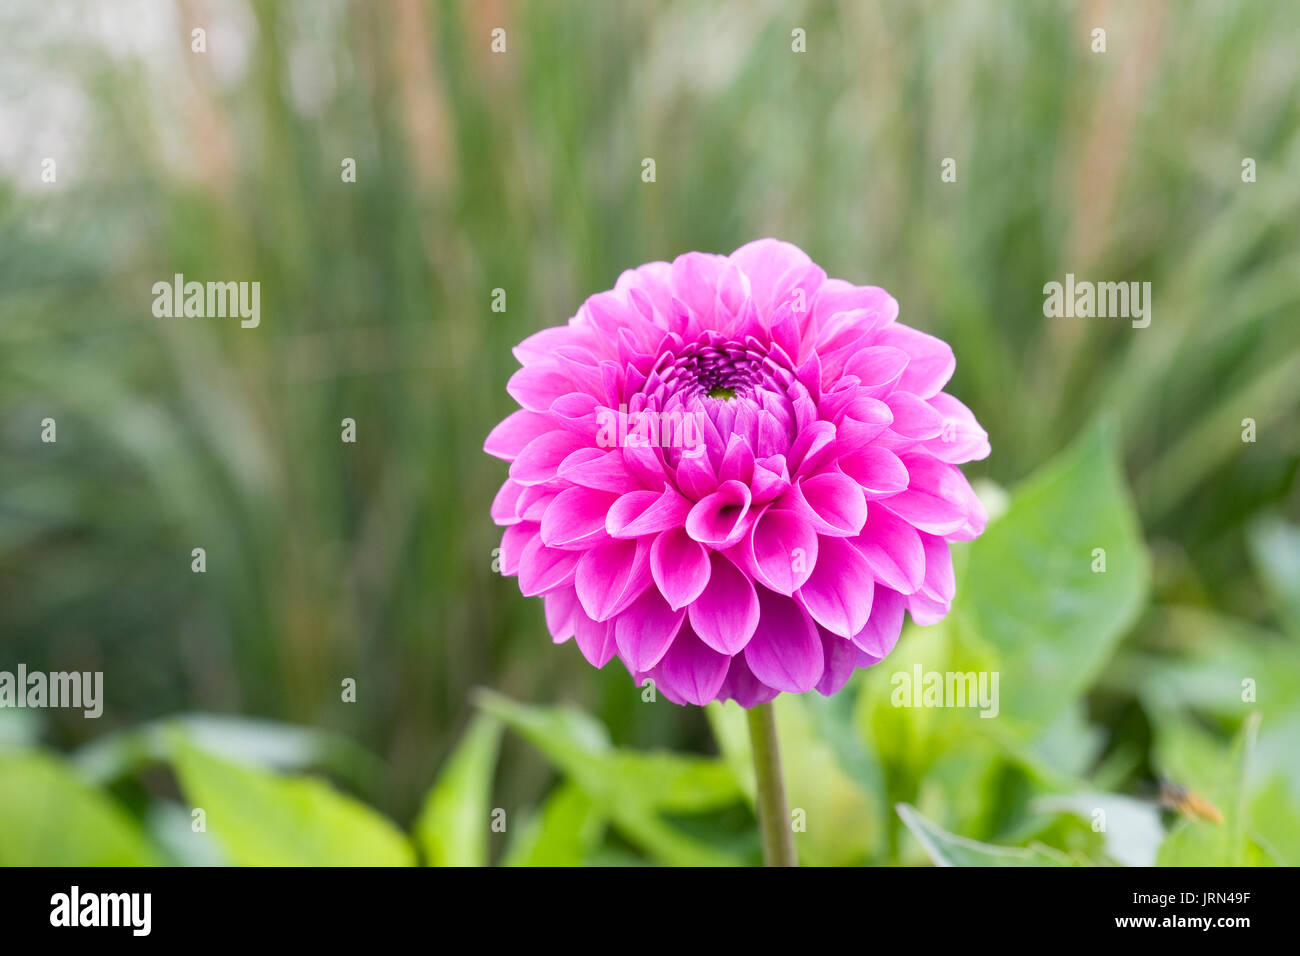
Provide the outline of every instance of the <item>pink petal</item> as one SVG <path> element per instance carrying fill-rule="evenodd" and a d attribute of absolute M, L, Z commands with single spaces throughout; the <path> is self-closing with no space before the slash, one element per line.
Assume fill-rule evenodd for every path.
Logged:
<path fill-rule="evenodd" d="M 582 554 L 578 552 L 547 548 L 538 536 L 532 539 L 524 548 L 520 556 L 518 574 L 521 592 L 526 596 L 535 596 L 573 582 L 576 569 Z"/>
<path fill-rule="evenodd" d="M 816 685 L 817 691 L 824 696 L 829 696 L 841 690 L 859 664 L 862 657 L 861 651 L 848 639 L 819 629 L 819 637 L 822 644 L 823 656 L 825 663 L 823 673 Z"/>
<path fill-rule="evenodd" d="M 776 689 L 768 686 L 757 679 L 752 672 L 746 662 L 743 654 L 738 654 L 731 658 L 727 675 L 717 695 L 718 700 L 735 700 L 738 705 L 747 709 L 769 701 L 776 697 L 780 692 Z"/>
<path fill-rule="evenodd" d="M 756 579 L 766 587 L 788 597 L 809 578 L 818 559 L 818 537 L 811 524 L 799 515 L 783 509 L 771 508 L 762 513 L 756 520 L 747 539 L 741 546 L 747 566 Z"/>
<path fill-rule="evenodd" d="M 510 466 L 510 478 L 523 485 L 539 484 L 556 478 L 559 465 L 569 455 L 581 447 L 586 447 L 585 441 L 580 437 L 568 432 L 557 430 L 540 435 L 525 446 Z"/>
<path fill-rule="evenodd" d="M 525 409 L 536 412 L 546 412 L 559 397 L 575 392 L 575 383 L 567 372 L 553 362 L 544 365 L 530 366 L 517 370 L 507 383 L 506 390 Z"/>
<path fill-rule="evenodd" d="M 922 446 L 928 453 L 942 461 L 957 464 L 984 459 L 991 453 L 987 432 L 979 425 L 971 411 L 957 399 L 946 393 L 941 392 L 929 399 L 929 403 L 943 418 L 939 437 L 928 440 Z"/>
<path fill-rule="evenodd" d="M 894 648 L 901 632 L 904 611 L 907 606 L 907 599 L 896 591 L 883 587 L 876 587 L 874 596 L 872 612 L 866 626 L 852 638 L 854 644 L 866 653 L 878 660 L 885 658 Z"/>
<path fill-rule="evenodd" d="M 785 497 L 790 500 L 792 509 L 808 521 L 820 534 L 836 536 L 853 536 L 861 531 L 867 518 L 867 504 L 860 485 L 845 474 L 828 472 L 797 481 Z"/>
<path fill-rule="evenodd" d="M 604 451 L 591 447 L 583 447 L 567 455 L 558 466 L 557 477 L 581 486 L 620 494 L 635 490 L 639 487 L 626 467 L 622 453 L 617 450 Z"/>
<path fill-rule="evenodd" d="M 592 544 L 606 537 L 606 516 L 616 499 L 615 494 L 575 486 L 560 492 L 548 506 L 541 521 L 540 538 L 547 547 L 571 550 L 585 550 Z"/>
<path fill-rule="evenodd" d="M 617 538 L 627 538 L 653 534 L 680 526 L 690 510 L 690 503 L 670 487 L 661 492 L 645 490 L 631 492 L 618 498 L 608 510 L 605 527 L 610 535 Z"/>
<path fill-rule="evenodd" d="M 651 584 L 648 559 L 650 544 L 648 539 L 632 540 L 609 540 L 582 554 L 576 570 L 575 585 L 579 600 L 586 614 L 595 621 L 605 621 L 627 606 Z M 560 552 L 567 554 L 578 554 L 574 552 Z"/>
<path fill-rule="evenodd" d="M 728 481 L 720 485 L 717 491 L 696 503 L 686 518 L 685 527 L 690 536 L 701 543 L 722 547 L 728 546 L 740 540 L 748 526 L 747 519 L 751 502 L 751 493 L 747 486 L 737 481 Z"/>
<path fill-rule="evenodd" d="M 543 596 L 545 620 L 554 643 L 562 643 L 574 636 L 573 618 L 575 610 L 581 613 L 575 590 L 571 587 L 565 587 L 549 593 Z"/>
<path fill-rule="evenodd" d="M 539 526 L 536 522 L 524 522 L 506 528 L 503 534 L 499 556 L 499 565 L 501 573 L 505 576 L 517 575 L 520 560 L 523 550 L 529 543 L 537 538 Z"/>
<path fill-rule="evenodd" d="M 794 600 L 760 588 L 759 599 L 761 611 L 758 627 L 744 649 L 745 662 L 759 681 L 776 690 L 799 693 L 812 689 L 823 674 L 824 660 L 822 645 L 814 622 Z"/>
<path fill-rule="evenodd" d="M 575 609 L 573 616 L 576 643 L 584 657 L 596 668 L 603 668 L 615 654 L 617 649 L 614 636 L 614 621 L 597 622 L 588 617 L 580 606 Z"/>
<path fill-rule="evenodd" d="M 873 396 L 885 395 L 898 383 L 909 363 L 909 358 L 907 353 L 899 349 L 886 346 L 869 346 L 861 349 L 854 353 L 844 365 L 843 374 L 856 376 L 860 381 L 861 386 L 869 390 Z"/>
<path fill-rule="evenodd" d="M 890 394 L 884 400 L 889 406 L 893 414 L 892 430 L 905 438 L 916 440 L 932 439 L 940 435 L 943 421 L 942 416 L 927 403 L 913 393 L 899 390 Z"/>
<path fill-rule="evenodd" d="M 703 706 L 716 698 L 729 670 L 731 658 L 712 649 L 698 638 L 688 624 L 684 624 L 652 675 L 658 685 L 669 695 L 698 706 Z"/>
<path fill-rule="evenodd" d="M 506 526 L 518 523 L 521 519 L 516 509 L 517 504 L 524 487 L 511 480 L 507 479 L 499 490 L 492 503 L 490 510 L 491 519 L 498 525 Z"/>
<path fill-rule="evenodd" d="M 867 522 L 861 533 L 851 541 L 867 561 L 878 582 L 908 595 L 918 590 L 924 579 L 925 557 L 919 534 L 912 526 L 873 502 L 869 510 Z"/>
<path fill-rule="evenodd" d="M 849 639 L 865 626 L 870 615 L 873 601 L 874 579 L 870 566 L 857 549 L 842 538 L 824 537 L 821 541 L 817 564 L 808 580 L 799 590 L 799 599 L 816 622 L 834 634 Z"/>
<path fill-rule="evenodd" d="M 899 389 L 927 399 L 936 395 L 951 377 L 955 368 L 955 358 L 951 347 L 940 339 L 899 323 L 894 323 L 883 329 L 876 336 L 876 344 L 900 349 L 908 354 L 910 363 L 897 384 Z"/>
<path fill-rule="evenodd" d="M 896 454 L 878 446 L 867 446 L 850 455 L 839 457 L 838 468 L 861 486 L 866 494 L 875 496 L 896 494 L 906 489 L 909 482 L 909 473 L 903 462 Z"/>
<path fill-rule="evenodd" d="M 680 608 L 697 599 L 706 587 L 710 576 L 709 552 L 706 548 L 689 537 L 683 528 L 674 528 L 659 534 L 651 548 L 650 561 L 652 576 L 662 595 L 672 608 Z"/>
<path fill-rule="evenodd" d="M 685 611 L 671 609 L 656 589 L 650 587 L 614 618 L 614 633 L 620 656 L 630 671 L 636 674 L 647 672 L 663 657 L 678 631 L 685 616 Z"/>
<path fill-rule="evenodd" d="M 527 444 L 544 433 L 553 430 L 555 426 L 547 415 L 522 409 L 512 413 L 492 429 L 484 444 L 484 450 L 495 457 L 508 461 L 513 461 Z"/>
<path fill-rule="evenodd" d="M 690 623 L 698 637 L 715 650 L 730 656 L 742 650 L 751 638 L 759 621 L 759 604 L 753 583 L 742 571 L 720 553 L 714 552 L 710 555 L 710 575 L 708 583 L 699 597 L 688 608 Z"/>

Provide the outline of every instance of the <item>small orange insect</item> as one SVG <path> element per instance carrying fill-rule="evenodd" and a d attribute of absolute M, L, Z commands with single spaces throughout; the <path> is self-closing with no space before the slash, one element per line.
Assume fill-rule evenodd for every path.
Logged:
<path fill-rule="evenodd" d="M 1161 805 L 1188 817 L 1218 824 L 1223 824 L 1223 815 L 1215 804 L 1181 785 L 1166 780 L 1161 782 L 1160 801 Z"/>

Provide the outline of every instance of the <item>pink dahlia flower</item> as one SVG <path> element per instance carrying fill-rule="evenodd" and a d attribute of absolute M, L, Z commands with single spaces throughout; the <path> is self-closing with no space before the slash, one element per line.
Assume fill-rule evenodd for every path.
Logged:
<path fill-rule="evenodd" d="M 648 676 L 670 701 L 700 705 L 719 698 L 752 708 L 784 691 L 835 693 L 856 668 L 878 663 L 897 643 L 905 609 L 919 625 L 934 623 L 947 614 L 955 587 L 948 542 L 978 537 L 988 517 L 956 464 L 988 456 L 987 435 L 966 406 L 942 390 L 955 368 L 947 343 L 896 321 L 899 305 L 885 290 L 830 278 L 794 245 L 764 238 L 727 256 L 693 253 L 623 272 L 613 290 L 590 296 L 567 325 L 541 330 L 514 349 L 521 366 L 506 389 L 522 406 L 491 431 L 484 450 L 511 463 L 508 477 L 492 504 L 492 517 L 505 528 L 500 553 L 502 573 L 518 576 L 522 594 L 544 596 L 546 624 L 556 643 L 573 638 L 586 659 L 598 669 L 617 656 L 639 685 Z"/>

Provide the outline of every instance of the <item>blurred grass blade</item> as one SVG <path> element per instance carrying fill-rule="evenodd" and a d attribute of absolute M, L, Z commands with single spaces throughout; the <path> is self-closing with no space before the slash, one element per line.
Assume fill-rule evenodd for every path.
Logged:
<path fill-rule="evenodd" d="M 427 866 L 485 866 L 488 862 L 491 807 L 491 788 L 503 727 L 499 720 L 484 714 L 475 717 L 460 744 L 445 765 L 436 783 L 427 796 L 415 825 L 415 841 L 422 851 Z"/>

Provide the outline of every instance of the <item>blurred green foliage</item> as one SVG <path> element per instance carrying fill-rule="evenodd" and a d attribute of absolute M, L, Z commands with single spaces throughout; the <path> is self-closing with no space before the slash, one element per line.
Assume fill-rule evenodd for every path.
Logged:
<path fill-rule="evenodd" d="M 1121 861 L 1085 813 L 1042 809 L 1047 797 L 1130 810 L 1138 846 L 1163 776 L 1215 803 L 1225 823 L 1179 820 L 1159 850 L 1162 862 L 1300 862 L 1300 673 L 1300 281 L 1300 5 L 1288 4 L 855 3 L 297 2 L 158 6 L 147 18 L 71 4 L 7 4 L 0 28 L 0 669 L 105 671 L 105 715 L 0 713 L 0 862 L 317 862 L 341 832 L 366 862 L 756 862 L 739 711 L 649 704 L 616 665 L 595 673 L 571 646 L 552 648 L 536 603 L 493 573 L 489 503 L 505 472 L 480 443 L 512 405 L 504 390 L 517 340 L 565 319 L 627 267 L 693 249 L 726 252 L 762 234 L 797 242 L 832 275 L 889 288 L 907 322 L 950 340 L 959 358 L 952 388 L 990 431 L 994 455 L 965 470 L 989 494 L 1017 484 L 1007 514 L 964 554 L 958 607 L 944 624 L 906 631 L 895 655 L 835 697 L 779 701 L 792 802 L 809 816 L 798 850 L 809 863 L 919 862 L 945 852 Z M 1004 717 L 890 706 L 891 673 L 1001 668 Z M 1153 284 L 1154 321 L 1044 319 L 1042 286 L 1067 274 Z M 263 322 L 153 318 L 151 285 L 174 276 L 261 282 Z M 197 840 L 189 824 L 198 795 L 212 803 L 211 839 Z M 208 54 L 189 52 L 190 26 L 207 25 Z M 1090 30 L 1107 28 L 1108 52 L 1090 52 Z M 507 29 L 507 53 L 489 52 L 492 28 Z M 1107 573 L 1092 574 L 1092 548 L 1107 547 Z M 207 573 L 190 573 L 192 548 L 206 548 Z M 57 183 L 40 182 L 45 156 L 58 159 Z M 791 52 L 792 28 L 806 29 L 808 53 Z M 957 159 L 957 182 L 940 182 L 943 158 Z M 57 419 L 57 444 L 40 441 L 44 418 Z M 507 833 L 487 828 L 494 808 L 507 811 Z M 338 440 L 347 417 L 357 421 L 356 445 Z M 343 679 L 357 680 L 356 704 L 339 699 Z M 357 182 L 341 181 L 342 158 L 356 159 Z M 656 182 L 641 182 L 642 158 L 656 159 Z M 218 806 L 264 808 L 234 821 Z M 301 775 L 326 772 L 352 795 Z"/>

